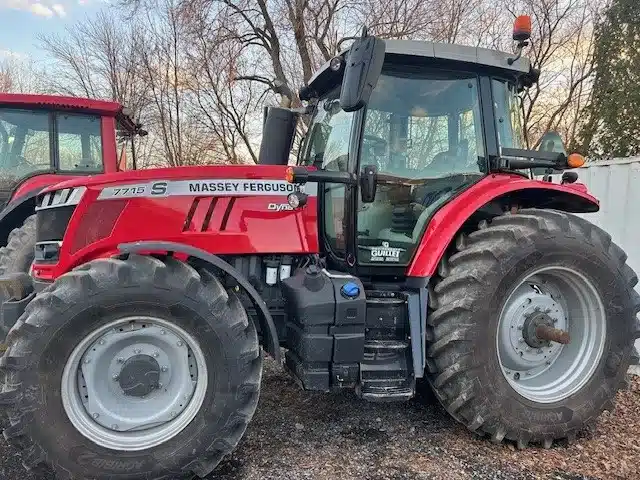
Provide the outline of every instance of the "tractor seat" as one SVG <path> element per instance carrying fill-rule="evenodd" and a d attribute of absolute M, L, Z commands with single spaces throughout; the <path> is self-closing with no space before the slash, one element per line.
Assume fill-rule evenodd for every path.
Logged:
<path fill-rule="evenodd" d="M 469 152 L 469 141 L 466 139 L 461 139 L 457 146 L 453 149 L 441 152 L 435 155 L 428 167 L 431 174 L 436 175 L 442 175 L 451 172 L 457 172 L 465 170 L 468 162 Z"/>

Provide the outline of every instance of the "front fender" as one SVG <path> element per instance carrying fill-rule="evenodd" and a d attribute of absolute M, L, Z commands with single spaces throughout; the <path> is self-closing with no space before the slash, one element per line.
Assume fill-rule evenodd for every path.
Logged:
<path fill-rule="evenodd" d="M 265 335 L 265 349 L 279 364 L 281 359 L 277 329 L 270 313 L 260 295 L 242 273 L 217 256 L 192 246 L 178 243 L 170 242 L 142 241 L 122 244 L 118 246 L 120 253 L 163 252 L 171 252 L 197 258 L 223 271 L 235 279 L 241 288 L 243 288 L 254 304 L 261 318 L 261 328 Z"/>
<path fill-rule="evenodd" d="M 428 277 L 433 275 L 442 256 L 460 229 L 469 218 L 480 209 L 493 203 L 501 207 L 517 205 L 521 208 L 544 208 L 561 210 L 571 213 L 586 213 L 599 211 L 599 201 L 587 192 L 581 184 L 563 185 L 528 179 L 518 175 L 502 174 L 495 174 L 486 177 L 463 192 L 437 211 L 430 220 L 407 272 L 407 276 Z"/>

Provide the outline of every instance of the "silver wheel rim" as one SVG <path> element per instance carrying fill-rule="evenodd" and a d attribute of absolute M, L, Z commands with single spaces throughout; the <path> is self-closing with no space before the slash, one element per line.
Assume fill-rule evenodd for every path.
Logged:
<path fill-rule="evenodd" d="M 502 373 L 515 391 L 522 396 L 534 402 L 547 404 L 560 401 L 579 391 L 591 378 L 603 354 L 606 335 L 606 316 L 602 300 L 594 286 L 584 275 L 566 267 L 554 266 L 540 269 L 529 275 L 516 287 L 507 299 L 500 315 L 496 339 L 498 356 Z M 566 331 L 570 334 L 570 343 L 565 345 L 553 341 L 539 346 L 540 340 L 531 336 L 531 328 L 535 327 L 534 322 L 547 322 L 554 328 Z"/>
<path fill-rule="evenodd" d="M 137 316 L 120 319 L 96 329 L 79 343 L 68 358 L 62 375 L 61 392 L 63 407 L 70 421 L 81 434 L 96 444 L 109 449 L 124 451 L 139 451 L 162 444 L 179 434 L 194 418 L 202 406 L 206 394 L 208 378 L 205 357 L 197 341 L 188 332 L 161 318 Z M 151 365 L 156 365 L 151 390 L 143 396 L 136 390 L 137 397 L 123 390 L 120 375 L 127 378 L 125 367 L 140 358 Z"/>

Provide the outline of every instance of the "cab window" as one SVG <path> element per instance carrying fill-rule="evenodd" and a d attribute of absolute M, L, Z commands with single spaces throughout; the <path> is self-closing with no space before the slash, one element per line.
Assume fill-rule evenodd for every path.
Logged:
<path fill-rule="evenodd" d="M 50 114 L 45 111 L 40 111 L 0 108 L 0 173 L 3 177 L 22 178 L 35 173 L 51 170 L 51 149 Z"/>
<path fill-rule="evenodd" d="M 99 116 L 79 114 L 58 114 L 57 119 L 59 158 L 59 169 L 65 171 L 101 172 L 103 170 L 102 157 L 101 120 Z"/>

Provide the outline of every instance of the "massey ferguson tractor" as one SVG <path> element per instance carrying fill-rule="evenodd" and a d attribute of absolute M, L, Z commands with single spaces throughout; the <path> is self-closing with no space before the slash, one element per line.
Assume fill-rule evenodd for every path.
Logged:
<path fill-rule="evenodd" d="M 126 168 L 125 156 L 118 156 L 118 146 L 125 152 L 134 134 L 143 132 L 118 103 L 70 97 L 0 93 L 0 247 L 0 274 L 28 271 L 33 260 L 35 241 L 35 216 L 34 211 L 37 194 L 44 188 L 64 180 L 82 176 L 114 172 Z M 2 326 L 5 334 L 8 329 Z"/>
<path fill-rule="evenodd" d="M 38 195 L 36 256 L 30 274 L 4 275 L 0 281 L 10 299 L 1 306 L 6 325 L 14 322 L 0 366 L 3 380 L 0 401 L 6 417 L 5 438 L 20 449 L 25 467 L 39 471 L 53 470 L 64 479 L 174 479 L 208 475 L 240 442 L 258 404 L 262 373 L 261 348 L 282 364 L 304 390 L 328 392 L 349 388 L 366 401 L 408 401 L 420 382 L 427 382 L 448 412 L 471 430 L 496 442 L 509 441 L 521 448 L 572 441 L 580 431 L 593 426 L 601 412 L 612 408 L 616 392 L 624 386 L 640 325 L 636 275 L 626 264 L 626 255 L 606 233 L 573 213 L 596 212 L 600 204 L 569 174 L 560 184 L 532 179 L 532 168 L 566 170 L 583 164 L 581 155 L 524 149 L 517 97 L 540 76 L 520 54 L 529 36 L 530 23 L 525 16 L 515 23 L 516 54 L 416 41 L 386 41 L 365 33 L 319 71 L 299 93 L 305 106 L 294 111 L 275 106 L 267 111 L 260 165 L 191 167 L 111 173 L 59 183 Z M 287 167 L 296 119 L 309 114 L 309 129 L 296 166 Z"/>

